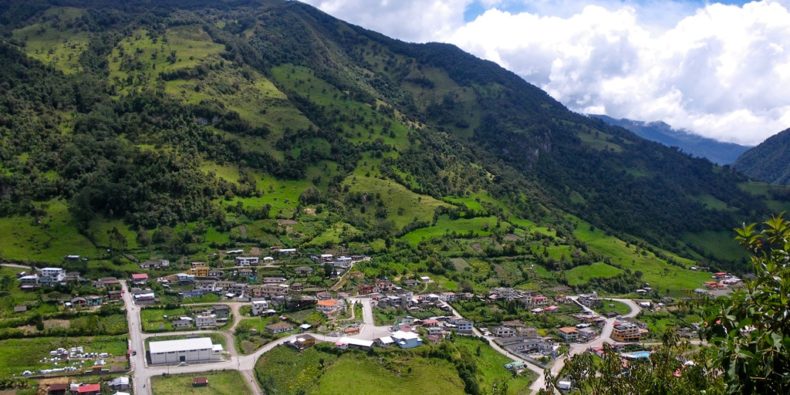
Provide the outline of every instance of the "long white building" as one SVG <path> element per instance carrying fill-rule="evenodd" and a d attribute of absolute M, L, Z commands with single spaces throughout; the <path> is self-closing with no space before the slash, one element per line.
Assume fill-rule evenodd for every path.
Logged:
<path fill-rule="evenodd" d="M 221 344 L 213 344 L 210 338 L 206 337 L 188 339 L 150 342 L 149 347 L 150 356 L 152 364 L 175 364 L 183 362 L 187 363 L 196 362 L 208 362 L 222 359 L 223 348 Z"/>

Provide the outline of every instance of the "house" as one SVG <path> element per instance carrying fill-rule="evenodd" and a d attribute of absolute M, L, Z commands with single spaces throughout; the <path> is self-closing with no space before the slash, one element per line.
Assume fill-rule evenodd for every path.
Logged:
<path fill-rule="evenodd" d="M 450 324 L 454 326 L 456 332 L 461 333 L 473 333 L 473 322 L 469 320 L 465 319 L 458 318 L 450 319 Z"/>
<path fill-rule="evenodd" d="M 422 340 L 420 339 L 419 335 L 413 332 L 400 331 L 393 332 L 390 336 L 398 346 L 405 349 L 412 348 L 416 347 L 422 344 Z"/>
<path fill-rule="evenodd" d="M 194 377 L 192 381 L 192 386 L 195 387 L 204 387 L 208 386 L 208 378 L 206 377 Z"/>
<path fill-rule="evenodd" d="M 89 307 L 100 307 L 103 303 L 103 297 L 95 295 L 91 295 L 86 297 L 86 306 Z"/>
<path fill-rule="evenodd" d="M 273 334 L 278 334 L 288 332 L 294 329 L 294 327 L 292 324 L 285 322 L 276 322 L 278 323 L 271 324 L 266 326 L 266 330 Z"/>
<path fill-rule="evenodd" d="M 259 316 L 265 314 L 263 313 L 269 310 L 269 303 L 265 300 L 253 300 L 252 303 L 252 312 L 251 312 L 253 316 Z"/>
<path fill-rule="evenodd" d="M 493 332 L 496 337 L 511 337 L 516 336 L 517 333 L 515 328 L 504 326 L 499 326 L 495 328 Z"/>
<path fill-rule="evenodd" d="M 192 262 L 190 268 L 187 273 L 196 277 L 208 277 L 211 270 L 206 262 Z"/>
<path fill-rule="evenodd" d="M 356 326 L 351 326 L 344 328 L 344 330 L 343 331 L 345 335 L 356 335 L 360 333 L 360 327 Z"/>
<path fill-rule="evenodd" d="M 189 284 L 194 283 L 195 279 L 195 276 L 190 274 L 184 273 L 177 273 L 175 276 L 178 283 L 183 284 Z"/>
<path fill-rule="evenodd" d="M 94 384 L 79 384 L 76 389 L 76 391 L 73 390 L 71 391 L 81 395 L 101 395 L 101 386 L 98 382 Z"/>
<path fill-rule="evenodd" d="M 133 298 L 137 304 L 150 304 L 155 302 L 156 301 L 156 297 L 154 292 L 145 292 L 141 293 L 133 294 Z"/>
<path fill-rule="evenodd" d="M 130 388 L 130 384 L 129 377 L 127 376 L 121 376 L 114 379 L 109 382 L 109 386 L 114 390 L 126 390 Z"/>
<path fill-rule="evenodd" d="M 297 253 L 297 249 L 293 248 L 280 248 L 282 249 L 277 249 L 274 251 L 280 254 L 284 254 L 288 255 L 291 254 L 295 254 Z"/>
<path fill-rule="evenodd" d="M 98 288 L 111 289 L 120 288 L 120 282 L 117 278 L 113 277 L 104 277 L 106 278 L 101 278 L 95 282 L 95 286 Z"/>
<path fill-rule="evenodd" d="M 19 278 L 20 284 L 20 288 L 24 290 L 28 290 L 35 289 L 39 287 L 39 276 L 35 274 L 31 275 L 26 275 Z"/>
<path fill-rule="evenodd" d="M 295 273 L 300 276 L 308 276 L 312 274 L 313 273 L 313 269 L 311 267 L 307 266 L 300 266 L 295 269 Z"/>
<path fill-rule="evenodd" d="M 181 317 L 178 319 L 173 321 L 172 324 L 175 329 L 187 329 L 192 327 L 194 321 L 191 317 L 187 317 L 183 316 L 185 317 Z"/>
<path fill-rule="evenodd" d="M 301 292 L 303 289 L 303 284 L 301 283 L 292 283 L 290 286 L 290 291 L 297 292 Z"/>
<path fill-rule="evenodd" d="M 86 306 L 87 302 L 87 300 L 83 297 L 75 297 L 70 300 L 72 306 L 76 308 L 81 308 Z"/>
<path fill-rule="evenodd" d="M 237 266 L 255 266 L 259 265 L 260 259 L 259 257 L 244 257 L 240 256 L 235 258 L 236 267 Z"/>
<path fill-rule="evenodd" d="M 217 320 L 227 320 L 230 316 L 230 307 L 226 305 L 218 304 L 219 305 L 214 305 L 212 309 L 213 314 L 215 315 Z"/>
<path fill-rule="evenodd" d="M 144 273 L 136 273 L 131 275 L 131 280 L 133 285 L 144 285 L 149 279 L 149 278 L 148 274 Z"/>
<path fill-rule="evenodd" d="M 195 322 L 198 329 L 213 328 L 217 327 L 217 318 L 215 314 L 202 314 L 195 317 Z"/>
<path fill-rule="evenodd" d="M 54 285 L 59 283 L 64 282 L 66 274 L 65 270 L 61 268 L 51 267 L 47 267 L 39 270 L 39 282 L 43 285 Z"/>
<path fill-rule="evenodd" d="M 589 308 L 594 308 L 600 306 L 602 303 L 598 297 L 597 293 L 594 292 L 590 294 L 585 294 L 579 295 L 578 300 L 579 303 Z"/>
<path fill-rule="evenodd" d="M 113 300 L 121 300 L 122 298 L 122 291 L 120 290 L 109 290 L 108 289 L 107 294 L 108 299 Z"/>
<path fill-rule="evenodd" d="M 573 327 L 561 327 L 563 328 L 559 328 L 559 331 L 560 335 L 565 342 L 574 342 L 577 340 L 578 332 L 577 328 Z"/>
<path fill-rule="evenodd" d="M 221 278 L 223 277 L 224 273 L 222 270 L 218 269 L 210 269 L 208 273 L 208 277 Z"/>
<path fill-rule="evenodd" d="M 342 337 L 335 343 L 338 348 L 342 349 L 346 349 L 349 347 L 364 349 L 369 349 L 373 347 L 374 341 L 370 340 L 366 340 L 347 337 Z"/>
<path fill-rule="evenodd" d="M 168 260 L 150 260 L 144 262 L 140 264 L 141 269 L 148 270 L 156 270 L 165 269 L 169 267 L 170 263 Z"/>
<path fill-rule="evenodd" d="M 264 277 L 263 279 L 263 283 L 266 284 L 278 284 L 287 282 L 287 279 L 283 277 Z"/>
<path fill-rule="evenodd" d="M 46 394 L 49 395 L 65 395 L 69 389 L 69 384 L 67 383 L 54 383 L 47 386 L 46 387 Z"/>
<path fill-rule="evenodd" d="M 228 255 L 239 255 L 244 253 L 244 250 L 242 249 L 235 249 L 231 250 L 227 250 L 225 253 Z"/>
<path fill-rule="evenodd" d="M 611 336 L 612 340 L 620 342 L 638 341 L 640 338 L 640 332 L 639 327 L 635 324 L 631 322 L 615 322 L 614 328 L 613 328 Z"/>
<path fill-rule="evenodd" d="M 313 336 L 305 334 L 298 337 L 289 343 L 293 347 L 301 351 L 313 346 L 316 344 L 316 340 Z"/>
<path fill-rule="evenodd" d="M 420 276 L 420 281 L 423 283 L 431 283 L 432 281 L 430 277 L 428 276 Z"/>
<path fill-rule="evenodd" d="M 323 300 L 318 300 L 316 304 L 316 309 L 321 312 L 327 315 L 331 315 L 336 313 L 342 306 L 341 300 L 333 299 L 325 299 Z"/>

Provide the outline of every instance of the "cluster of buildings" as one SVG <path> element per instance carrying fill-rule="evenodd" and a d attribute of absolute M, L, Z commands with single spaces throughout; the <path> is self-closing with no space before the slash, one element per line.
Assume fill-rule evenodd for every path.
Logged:
<path fill-rule="evenodd" d="M 203 329 L 213 329 L 225 324 L 231 316 L 231 311 L 229 306 L 221 304 L 217 304 L 212 306 L 207 306 L 204 310 L 196 312 L 193 316 L 186 316 L 174 317 L 171 322 L 171 323 L 176 330 L 188 330 L 192 328 Z"/>
<path fill-rule="evenodd" d="M 528 327 L 521 321 L 514 320 L 500 323 L 500 325 L 489 329 L 489 332 L 495 337 L 494 341 L 509 352 L 539 364 L 542 357 L 547 356 L 553 358 L 557 356 L 559 347 L 551 338 L 539 336 L 536 328 Z M 514 365 L 508 368 L 517 372 L 521 367 Z"/>

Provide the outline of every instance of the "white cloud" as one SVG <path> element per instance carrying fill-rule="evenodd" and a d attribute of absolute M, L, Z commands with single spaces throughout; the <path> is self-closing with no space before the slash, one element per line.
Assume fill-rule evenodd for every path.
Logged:
<path fill-rule="evenodd" d="M 683 2 L 611 0 L 589 0 L 590 5 L 580 5 L 581 1 L 565 0 L 532 1 L 522 12 L 507 12 L 499 9 L 513 9 L 514 0 L 478 0 L 477 5 L 488 9 L 469 22 L 463 22 L 463 12 L 472 0 L 379 0 L 309 0 L 321 9 L 352 22 L 407 40 L 451 42 L 474 54 L 497 62 L 545 90 L 573 110 L 588 112 L 604 112 L 611 116 L 650 121 L 659 120 L 713 138 L 747 144 L 757 144 L 774 133 L 790 127 L 790 20 L 790 3 L 775 1 L 752 2 L 739 7 L 712 3 L 696 9 Z"/>

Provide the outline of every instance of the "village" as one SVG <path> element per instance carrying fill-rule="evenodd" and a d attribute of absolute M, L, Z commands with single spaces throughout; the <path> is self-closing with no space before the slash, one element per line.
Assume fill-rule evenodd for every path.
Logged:
<path fill-rule="evenodd" d="M 65 311 L 94 312 L 113 306 L 125 308 L 130 340 L 126 352 L 87 351 L 81 345 L 59 347 L 40 357 L 40 368 L 17 372 L 20 376 L 38 378 L 46 393 L 113 393 L 123 395 L 125 390 L 148 394 L 150 378 L 163 374 L 232 368 L 250 372 L 258 357 L 280 344 L 300 351 L 327 342 L 339 349 L 414 348 L 461 336 L 480 338 L 511 361 L 500 366 L 517 375 L 529 371 L 536 373 L 535 389 L 540 387 L 544 368 L 559 374 L 566 357 L 583 352 L 601 353 L 606 343 L 621 351 L 622 359 L 647 358 L 658 337 L 651 329 L 659 316 L 677 310 L 677 300 L 658 296 L 646 283 L 633 290 L 633 298 L 606 298 L 594 293 L 572 295 L 552 291 L 544 293 L 501 287 L 489 289 L 487 293 L 451 292 L 439 288 L 427 274 L 396 279 L 366 278 L 352 268 L 371 259 L 366 256 L 325 253 L 305 256 L 295 249 L 272 249 L 265 254 L 259 249 L 221 251 L 213 262 L 170 262 L 163 259 L 140 262 L 140 271 L 125 278 L 105 277 L 90 281 L 56 266 L 17 272 L 18 288 L 25 292 L 57 287 L 89 291 L 61 299 L 59 308 Z M 707 288 L 718 291 L 740 284 L 740 279 L 725 273 L 716 273 Z M 675 328 L 681 336 L 694 340 L 699 323 L 687 322 Z M 87 373 L 98 376 L 97 382 L 81 382 L 78 377 Z M 561 389 L 571 389 L 572 383 L 560 379 Z M 24 313 L 28 305 L 15 306 L 15 312 Z"/>

